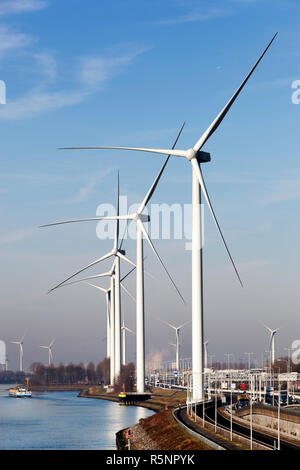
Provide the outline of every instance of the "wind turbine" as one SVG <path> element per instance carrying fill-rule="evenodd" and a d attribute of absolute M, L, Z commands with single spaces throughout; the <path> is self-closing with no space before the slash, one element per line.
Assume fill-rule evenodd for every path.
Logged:
<path fill-rule="evenodd" d="M 265 325 L 264 326 L 270 333 L 270 344 L 269 348 L 271 357 L 271 363 L 272 365 L 275 361 L 275 335 L 279 330 L 279 328 L 275 329 L 272 330 L 272 329 Z"/>
<path fill-rule="evenodd" d="M 117 208 L 116 225 L 113 249 L 102 257 L 90 263 L 54 287 L 48 292 L 51 292 L 60 287 L 78 274 L 100 262 L 113 256 L 114 260 L 113 268 L 114 272 L 114 278 L 111 278 L 111 288 L 114 283 L 114 289 L 111 290 L 111 297 L 112 311 L 114 311 L 114 318 L 111 317 L 111 325 L 114 321 L 114 351 L 110 353 L 115 356 L 111 361 L 111 367 L 114 368 L 112 375 L 115 378 L 119 376 L 121 369 L 121 307 L 120 284 L 120 258 L 135 266 L 135 264 L 125 256 L 125 251 L 120 248 L 122 248 L 123 238 L 119 247 L 119 171 L 118 173 L 117 196 Z M 40 227 L 45 227 L 59 224 L 47 224 Z"/>
<path fill-rule="evenodd" d="M 208 341 L 207 339 L 205 342 L 204 340 L 204 369 L 207 369 L 208 367 L 208 355 L 207 346 L 209 342 Z"/>
<path fill-rule="evenodd" d="M 88 285 L 97 289 L 105 293 L 106 297 L 107 315 L 107 355 L 110 359 L 110 384 L 113 385 L 116 378 L 116 367 L 115 362 L 116 356 L 115 351 L 116 347 L 115 334 L 116 327 L 115 322 L 115 315 L 114 311 L 115 307 L 115 260 L 111 269 L 111 270 L 107 272 L 82 278 L 75 281 L 63 283 L 60 287 L 72 285 L 77 283 L 84 282 Z M 107 289 L 93 284 L 87 281 L 94 279 L 102 278 L 103 277 L 110 277 L 110 287 Z M 120 279 L 120 286 L 135 302 L 134 298 L 124 285 L 123 282 L 135 269 L 135 266 L 125 275 Z"/>
<path fill-rule="evenodd" d="M 48 362 L 49 368 L 50 366 L 53 362 L 52 346 L 54 345 L 56 338 L 55 338 L 50 342 L 49 346 L 40 346 L 40 348 L 47 349 L 48 351 Z"/>
<path fill-rule="evenodd" d="M 192 341 L 193 385 L 193 399 L 201 401 L 204 397 L 204 379 L 203 374 L 204 370 L 203 351 L 204 334 L 203 327 L 203 285 L 202 252 L 201 225 L 201 215 L 200 208 L 202 191 L 207 203 L 225 248 L 241 285 L 242 282 L 227 245 L 218 222 L 208 194 L 201 169 L 201 164 L 210 161 L 210 154 L 201 150 L 204 145 L 217 129 L 225 117 L 234 102 L 271 45 L 278 33 L 276 33 L 246 77 L 225 106 L 196 143 L 194 146 L 186 150 L 168 149 L 158 149 L 131 147 L 109 147 L 105 146 L 85 147 L 68 147 L 63 149 L 114 149 L 139 151 L 183 157 L 187 159 L 192 165 L 193 180 L 192 185 L 193 194 L 192 199 L 193 212 L 192 230 L 193 234 L 192 247 Z"/>
<path fill-rule="evenodd" d="M 154 246 L 144 226 L 143 222 L 150 222 L 150 217 L 142 213 L 150 200 L 157 186 L 161 176 L 168 162 L 170 156 L 168 156 L 157 176 L 138 209 L 136 213 L 120 216 L 117 211 L 117 216 L 105 217 L 101 217 L 82 219 L 47 224 L 46 226 L 59 225 L 69 223 L 100 220 L 131 220 L 136 222 L 136 311 L 136 362 L 137 384 L 137 393 L 145 393 L 145 339 L 144 316 L 144 270 L 143 247 L 143 236 L 145 237 L 166 273 L 182 300 L 184 300 L 171 276 Z M 68 278 L 57 286 L 58 287 L 75 275 L 100 261 L 100 259 L 89 265 Z M 183 124 L 172 147 L 174 149 L 185 124 Z"/>
<path fill-rule="evenodd" d="M 10 341 L 10 343 L 19 345 L 19 362 L 20 372 L 23 372 L 23 341 L 26 333 L 24 333 L 24 334 L 19 341 Z"/>
<path fill-rule="evenodd" d="M 121 329 L 122 331 L 122 363 L 124 367 L 126 364 L 126 331 L 131 333 L 135 335 L 134 331 L 133 331 L 125 325 L 125 320 L 123 315 L 123 320 Z"/>
<path fill-rule="evenodd" d="M 161 322 L 172 328 L 175 332 L 175 336 L 176 340 L 175 344 L 171 344 L 174 346 L 175 346 L 176 356 L 176 363 L 175 361 L 176 366 L 176 370 L 179 371 L 180 359 L 180 349 L 179 334 L 181 329 L 189 323 L 191 322 L 189 321 L 184 323 L 177 327 L 176 327 L 170 323 L 160 319 Z"/>

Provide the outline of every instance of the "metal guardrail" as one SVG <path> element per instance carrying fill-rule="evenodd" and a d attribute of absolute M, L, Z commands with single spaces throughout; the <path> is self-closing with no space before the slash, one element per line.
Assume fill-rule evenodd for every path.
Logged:
<path fill-rule="evenodd" d="M 194 431 L 183 423 L 178 419 L 175 413 L 180 410 L 184 408 L 187 408 L 185 407 L 187 406 L 179 408 L 175 408 L 172 412 L 173 417 L 178 424 L 187 432 L 191 435 L 204 443 L 215 450 L 228 450 L 211 440 L 202 435 L 201 434 Z"/>

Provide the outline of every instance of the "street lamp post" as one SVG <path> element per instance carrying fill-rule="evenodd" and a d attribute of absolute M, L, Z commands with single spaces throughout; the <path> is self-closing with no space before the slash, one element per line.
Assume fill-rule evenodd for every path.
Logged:
<path fill-rule="evenodd" d="M 224 356 L 227 356 L 227 368 L 229 372 L 230 366 L 230 359 L 231 355 L 233 358 L 233 353 L 224 353 Z"/>
<path fill-rule="evenodd" d="M 252 408 L 252 377 L 250 377 L 250 412 L 250 448 L 252 451 L 253 447 L 253 425 Z"/>
<path fill-rule="evenodd" d="M 215 376 L 215 434 L 217 431 L 217 380 Z"/>
<path fill-rule="evenodd" d="M 230 396 L 230 439 L 232 442 L 232 412 L 233 414 L 232 405 L 232 387 L 231 385 Z M 231 379 L 231 384 L 232 382 L 232 377 Z"/>
<path fill-rule="evenodd" d="M 280 398 L 281 388 L 280 384 L 279 375 L 278 376 L 278 447 L 277 445 L 278 449 L 276 450 L 280 450 Z"/>

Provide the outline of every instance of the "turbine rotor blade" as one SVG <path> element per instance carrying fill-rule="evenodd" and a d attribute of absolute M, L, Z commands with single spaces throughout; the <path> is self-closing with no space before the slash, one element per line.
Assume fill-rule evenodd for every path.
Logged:
<path fill-rule="evenodd" d="M 104 292 L 106 292 L 106 289 L 105 289 L 101 287 L 85 281 L 84 282 L 88 285 Z"/>
<path fill-rule="evenodd" d="M 182 328 L 191 322 L 192 321 L 188 321 L 184 323 L 178 327 L 177 328 L 177 329 L 181 329 Z M 205 342 L 204 343 L 205 345 Z"/>
<path fill-rule="evenodd" d="M 91 221 L 110 220 L 118 220 L 116 219 L 123 220 L 132 220 L 134 216 L 111 216 L 103 217 L 98 217 L 89 218 L 81 219 L 77 219 L 64 221 L 56 222 L 54 223 L 41 225 L 39 228 L 49 227 L 51 226 L 62 225 L 66 224 L 84 222 Z"/>
<path fill-rule="evenodd" d="M 107 147 L 101 146 L 96 146 L 94 147 L 68 147 L 58 149 L 60 150 L 65 150 L 86 149 L 96 149 L 94 150 L 101 149 L 110 149 L 125 150 L 140 151 L 152 153 L 162 154 L 175 156 L 182 157 L 186 157 L 187 155 L 187 151 L 185 150 L 160 149 L 143 148 L 133 147 L 117 147 L 111 146 Z"/>
<path fill-rule="evenodd" d="M 274 40 L 278 33 L 276 33 L 263 52 L 244 80 L 225 106 L 219 114 L 201 137 L 194 146 L 193 149 L 198 152 L 203 146 L 209 138 L 217 129 L 221 123 L 234 102 L 252 74 L 264 56 Z"/>
<path fill-rule="evenodd" d="M 121 246 L 117 247 L 120 251 L 122 248 L 122 247 L 124 240 L 125 235 L 127 230 L 128 224 L 128 220 L 127 218 L 126 223 L 123 235 L 121 241 L 120 245 Z"/>
<path fill-rule="evenodd" d="M 159 318 L 159 319 L 161 322 L 175 330 L 176 330 L 176 327 L 171 324 L 170 323 Z"/>
<path fill-rule="evenodd" d="M 111 252 L 89 264 L 75 273 L 70 276 L 66 279 L 53 288 L 49 290 L 48 294 L 49 293 L 60 287 L 68 281 L 85 270 L 104 260 L 109 258 L 115 254 Z"/>
<path fill-rule="evenodd" d="M 141 204 L 137 211 L 137 214 L 141 214 L 143 211 L 145 207 L 151 198 L 157 186 L 163 172 L 169 160 L 170 156 L 170 154 L 169 154 L 164 163 L 157 176 L 149 190 Z M 173 144 L 172 149 L 172 151 L 175 147 L 185 125 L 185 122 L 184 122 Z"/>
<path fill-rule="evenodd" d="M 133 301 L 136 302 L 136 299 L 134 297 L 122 283 L 120 283 L 121 288 L 122 288 Z"/>
<path fill-rule="evenodd" d="M 264 324 L 262 325 L 270 332 L 272 332 L 271 328 L 270 328 Z"/>
<path fill-rule="evenodd" d="M 198 163 L 197 159 L 193 158 L 191 161 L 194 170 L 197 176 L 200 185 L 206 200 L 212 216 L 215 223 L 217 227 L 218 231 L 231 262 L 241 286 L 243 287 L 243 284 L 230 252 L 220 227 L 210 200 L 202 174 L 200 165 Z"/>
<path fill-rule="evenodd" d="M 124 329 L 129 332 L 133 334 L 135 334 L 135 332 L 130 329 L 129 328 L 125 326 Z"/>
<path fill-rule="evenodd" d="M 129 272 L 120 279 L 120 283 L 121 282 L 127 278 L 136 268 L 137 267 L 133 267 Z"/>
<path fill-rule="evenodd" d="M 99 278 L 103 277 L 107 277 L 111 276 L 111 273 L 109 272 L 105 273 L 96 275 L 89 276 L 84 278 L 81 278 L 75 281 L 63 283 L 65 284 L 61 287 L 63 287 L 79 283 L 87 280 Z"/>
<path fill-rule="evenodd" d="M 118 251 L 117 254 L 118 257 L 124 260 L 128 263 L 134 266 L 135 267 L 136 267 L 135 263 L 128 258 L 124 255 Z"/>
<path fill-rule="evenodd" d="M 176 285 L 166 267 L 158 253 L 153 244 L 142 222 L 138 218 L 137 223 L 139 226 L 149 244 L 152 250 L 155 254 L 166 273 L 177 292 L 185 305 L 185 301 L 179 290 Z"/>
<path fill-rule="evenodd" d="M 117 251 L 118 247 L 119 241 L 119 219 L 117 218 L 116 220 L 116 229 L 115 234 L 114 247 Z M 117 192 L 117 216 L 118 218 L 119 214 L 119 172 L 118 170 L 118 175 Z"/>
<path fill-rule="evenodd" d="M 51 342 L 49 346 L 50 349 L 54 344 L 56 340 L 56 338 L 54 338 Z"/>

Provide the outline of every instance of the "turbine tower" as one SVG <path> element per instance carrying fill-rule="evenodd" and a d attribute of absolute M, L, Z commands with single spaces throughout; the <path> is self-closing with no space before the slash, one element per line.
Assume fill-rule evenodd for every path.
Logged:
<path fill-rule="evenodd" d="M 50 366 L 53 362 L 52 346 L 54 345 L 56 338 L 55 338 L 50 342 L 49 346 L 40 346 L 40 348 L 47 349 L 48 351 L 48 365 L 50 368 Z"/>
<path fill-rule="evenodd" d="M 195 144 L 194 146 L 186 150 L 168 149 L 153 149 L 149 148 L 105 146 L 83 147 L 68 147 L 63 149 L 114 149 L 140 151 L 186 158 L 192 164 L 192 199 L 193 213 L 192 228 L 193 237 L 192 244 L 192 351 L 193 385 L 193 401 L 201 401 L 204 397 L 204 341 L 203 308 L 203 282 L 201 224 L 201 213 L 200 209 L 201 201 L 201 192 L 203 193 L 218 231 L 240 283 L 242 286 L 242 282 L 227 245 L 218 222 L 207 191 L 201 168 L 201 163 L 210 162 L 210 154 L 201 150 L 205 144 L 218 128 L 236 99 L 271 45 L 278 33 L 276 33 L 259 58 L 246 77 L 230 99 L 215 119 Z M 137 329 L 137 337 L 139 337 L 139 332 Z"/>
<path fill-rule="evenodd" d="M 10 341 L 10 343 L 19 345 L 19 368 L 20 372 L 23 372 L 23 341 L 26 333 L 24 333 L 24 334 L 19 341 Z"/>
<path fill-rule="evenodd" d="M 265 325 L 264 325 L 266 329 L 270 332 L 270 344 L 269 348 L 270 352 L 271 364 L 274 364 L 275 360 L 275 335 L 279 330 L 279 328 L 275 329 L 272 330 L 272 329 Z"/>
<path fill-rule="evenodd" d="M 180 347 L 179 334 L 181 329 L 189 323 L 191 322 L 189 321 L 184 323 L 177 327 L 176 327 L 170 323 L 163 320 L 160 320 L 161 322 L 165 324 L 171 328 L 175 331 L 175 344 L 171 344 L 175 347 L 176 355 L 176 363 L 175 361 L 176 366 L 176 370 L 179 371 L 180 365 Z"/>
<path fill-rule="evenodd" d="M 125 320 L 123 315 L 123 321 L 121 329 L 122 329 L 122 365 L 125 366 L 126 364 L 126 331 L 131 333 L 134 334 L 135 334 L 132 330 L 125 325 Z"/>
<path fill-rule="evenodd" d="M 207 369 L 208 367 L 208 355 L 207 346 L 209 342 L 208 341 L 207 339 L 205 342 L 204 340 L 204 369 Z"/>
<path fill-rule="evenodd" d="M 137 213 L 119 216 L 118 212 L 116 216 L 106 217 L 99 217 L 58 222 L 45 225 L 48 226 L 59 225 L 67 223 L 106 220 L 127 220 L 136 221 L 136 357 L 137 393 L 145 393 L 145 338 L 144 315 L 144 268 L 143 245 L 143 236 L 145 237 L 150 246 L 182 300 L 184 300 L 161 258 L 155 248 L 144 226 L 143 222 L 150 222 L 150 217 L 142 213 L 150 200 L 157 186 L 161 176 L 168 162 L 170 156 L 168 156 L 165 161 L 162 167 L 153 183 L 139 207 Z M 80 272 L 97 263 L 102 259 L 95 261 L 71 276 L 56 287 L 57 288 Z M 172 147 L 174 148 L 180 136 L 184 126 L 183 124 Z"/>

